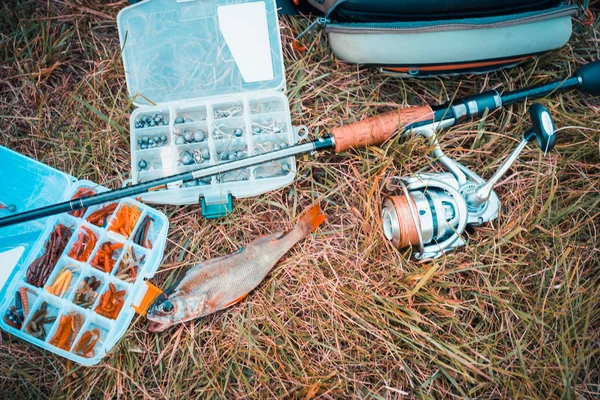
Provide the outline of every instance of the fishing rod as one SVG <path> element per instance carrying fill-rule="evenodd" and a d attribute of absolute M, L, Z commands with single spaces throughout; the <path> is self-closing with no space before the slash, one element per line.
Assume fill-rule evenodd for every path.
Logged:
<path fill-rule="evenodd" d="M 436 131 L 456 124 L 468 118 L 474 118 L 483 114 L 486 109 L 490 112 L 511 104 L 530 98 L 539 98 L 553 93 L 576 89 L 588 94 L 600 94 L 600 60 L 582 66 L 573 76 L 566 79 L 520 90 L 500 94 L 495 90 L 460 99 L 435 107 L 428 106 L 412 107 L 382 114 L 345 126 L 332 129 L 330 136 L 245 158 L 149 181 L 85 197 L 70 200 L 0 218 L 0 227 L 4 227 L 101 204 L 158 190 L 178 187 L 187 182 L 206 178 L 232 171 L 242 169 L 293 156 L 331 150 L 339 153 L 350 149 L 382 144 L 400 131 L 431 138 L 439 149 L 435 135 Z M 434 150 L 433 155 L 452 172 L 460 173 L 458 166 L 438 150 Z"/>

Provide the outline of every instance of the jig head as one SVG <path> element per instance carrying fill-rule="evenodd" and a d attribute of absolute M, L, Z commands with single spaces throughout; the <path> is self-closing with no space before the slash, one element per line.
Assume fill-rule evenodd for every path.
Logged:
<path fill-rule="evenodd" d="M 404 248 L 410 246 L 419 246 L 413 255 L 419 260 L 439 257 L 455 248 L 466 245 L 462 235 L 467 226 L 479 226 L 497 218 L 500 201 L 493 187 L 515 162 L 527 144 L 535 139 L 545 154 L 553 149 L 555 141 L 555 127 L 549 111 L 540 104 L 534 104 L 528 109 L 533 126 L 525 132 L 521 141 L 492 177 L 487 182 L 471 170 L 446 156 L 442 151 L 433 133 L 418 132 L 433 140 L 434 149 L 433 153 L 437 160 L 451 172 L 441 173 L 425 173 L 403 178 L 395 177 L 388 183 L 388 190 L 392 191 L 400 189 L 402 193 L 384 198 L 382 209 L 383 231 L 385 236 L 396 248 Z"/>
<path fill-rule="evenodd" d="M 11 204 L 7 205 L 0 201 L 0 210 L 6 210 L 11 213 L 15 213 L 17 210 L 17 208 L 15 204 Z"/>

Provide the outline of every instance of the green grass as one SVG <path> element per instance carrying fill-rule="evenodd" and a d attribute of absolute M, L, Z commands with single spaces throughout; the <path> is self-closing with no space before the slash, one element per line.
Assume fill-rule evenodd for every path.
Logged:
<path fill-rule="evenodd" d="M 0 338 L 0 385 L 3 397 L 152 398 L 206 397 L 369 398 L 545 398 L 588 399 L 600 397 L 600 238 L 600 99 L 572 92 L 539 100 L 550 109 L 560 130 L 556 150 L 544 157 L 531 145 L 498 187 L 503 206 L 498 220 L 468 233 L 468 246 L 427 264 L 411 261 L 409 250 L 396 251 L 381 235 L 379 215 L 385 177 L 402 176 L 431 167 L 428 144 L 423 139 L 393 140 L 380 148 L 300 158 L 298 176 L 291 186 L 251 199 L 237 200 L 234 213 L 224 220 L 206 221 L 197 207 L 157 207 L 169 216 L 171 225 L 163 262 L 154 282 L 167 286 L 188 267 L 205 259 L 229 253 L 261 234 L 290 228 L 305 207 L 319 200 L 329 218 L 323 228 L 293 249 L 249 298 L 231 309 L 159 334 L 147 334 L 144 319 L 136 317 L 124 337 L 96 368 L 77 366 L 2 332 Z M 115 16 L 126 3 L 16 1 L 3 7 L 0 22 L 0 143 L 77 177 L 117 189 L 130 173 L 128 120 L 133 109 L 128 98 L 120 56 Z M 312 135 L 322 135 L 334 127 L 401 106 L 432 104 L 490 89 L 509 90 L 564 77 L 579 65 L 599 58 L 598 17 L 591 28 L 574 21 L 575 33 L 567 46 L 512 69 L 479 76 L 406 80 L 383 76 L 371 70 L 335 60 L 320 33 L 307 54 L 297 54 L 291 48 L 292 36 L 308 23 L 306 18 L 282 20 L 288 94 L 294 123 L 308 126 Z M 520 104 L 444 131 L 440 139 L 446 153 L 489 178 L 529 124 L 526 105 Z M 600 14 L 598 0 L 591 5 Z"/>

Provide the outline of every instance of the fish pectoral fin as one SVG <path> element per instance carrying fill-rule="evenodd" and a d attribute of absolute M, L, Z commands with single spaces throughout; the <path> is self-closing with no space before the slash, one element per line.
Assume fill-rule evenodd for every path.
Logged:
<path fill-rule="evenodd" d="M 226 308 L 236 304 L 240 302 L 245 299 L 248 295 L 248 293 L 247 293 L 243 295 L 229 303 L 225 306 Z"/>
<path fill-rule="evenodd" d="M 193 295 L 187 297 L 187 301 L 186 312 L 192 313 L 197 313 L 198 315 L 202 314 L 203 310 L 205 310 L 205 306 L 207 302 L 205 295 Z"/>
<path fill-rule="evenodd" d="M 217 309 L 218 304 L 223 297 L 225 295 L 221 292 L 220 292 L 218 293 L 217 293 L 212 297 L 206 300 L 206 308 L 209 312 L 213 312 L 218 310 Z"/>

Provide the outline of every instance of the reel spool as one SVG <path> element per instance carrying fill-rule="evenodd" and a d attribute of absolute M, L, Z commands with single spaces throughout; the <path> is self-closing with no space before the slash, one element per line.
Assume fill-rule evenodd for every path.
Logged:
<path fill-rule="evenodd" d="M 393 191 L 401 188 L 401 194 L 388 196 L 383 200 L 382 210 L 383 234 L 396 247 L 400 249 L 410 246 L 418 246 L 419 250 L 414 252 L 414 257 L 419 260 L 439 257 L 455 248 L 465 245 L 462 235 L 467 226 L 479 226 L 497 218 L 500 201 L 493 187 L 515 162 L 527 144 L 535 139 L 545 154 L 553 149 L 555 141 L 555 127 L 548 110 L 540 104 L 534 104 L 528 109 L 533 126 L 525 132 L 521 141 L 497 171 L 487 182 L 466 167 L 447 157 L 442 151 L 433 135 L 421 132 L 425 136 L 432 137 L 436 159 L 450 171 L 446 173 L 421 174 L 402 178 L 394 177 L 388 184 L 388 190 Z"/>

